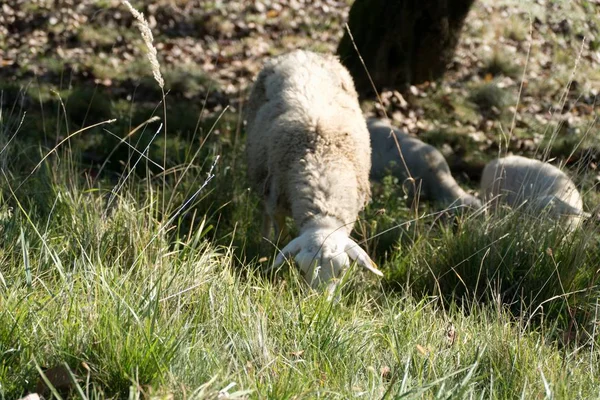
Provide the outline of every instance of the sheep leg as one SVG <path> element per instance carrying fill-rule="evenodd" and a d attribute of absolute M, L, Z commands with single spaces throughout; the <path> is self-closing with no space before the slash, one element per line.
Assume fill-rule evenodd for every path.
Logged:
<path fill-rule="evenodd" d="M 275 234 L 275 238 L 276 240 L 280 240 L 285 238 L 288 237 L 289 233 L 285 222 L 285 213 L 279 211 L 275 213 L 274 220 Z"/>
<path fill-rule="evenodd" d="M 282 239 L 287 237 L 289 234 L 285 221 L 286 214 L 281 211 L 276 211 L 275 215 L 271 215 L 266 209 L 263 218 L 262 223 L 262 227 L 261 231 L 264 238 L 270 238 L 271 228 L 274 228 L 274 239 L 276 242 Z"/>
<path fill-rule="evenodd" d="M 269 214 L 265 212 L 263 215 L 262 226 L 261 230 L 263 238 L 270 238 L 272 223 L 271 218 Z"/>

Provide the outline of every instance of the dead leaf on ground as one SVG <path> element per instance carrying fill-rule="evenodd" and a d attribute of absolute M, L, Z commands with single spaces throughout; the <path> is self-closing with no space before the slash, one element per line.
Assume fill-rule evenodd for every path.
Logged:
<path fill-rule="evenodd" d="M 304 354 L 304 350 L 299 350 L 297 351 L 291 352 L 291 353 L 294 357 L 299 358 Z"/>
<path fill-rule="evenodd" d="M 388 366 L 384 366 L 380 368 L 380 373 L 382 378 L 387 380 L 388 379 L 391 377 L 391 368 Z"/>
<path fill-rule="evenodd" d="M 447 327 L 446 330 L 446 337 L 448 341 L 449 346 L 451 346 L 455 343 L 457 335 L 456 330 L 453 324 L 450 322 Z"/>
<path fill-rule="evenodd" d="M 416 348 L 422 355 L 427 355 L 429 354 L 429 350 L 425 347 L 422 346 L 418 344 L 417 343 Z"/>

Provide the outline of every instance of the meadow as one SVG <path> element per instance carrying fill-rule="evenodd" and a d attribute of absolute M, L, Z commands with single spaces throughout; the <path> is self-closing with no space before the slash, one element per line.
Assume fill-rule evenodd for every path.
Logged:
<path fill-rule="evenodd" d="M 265 58 L 297 47 L 334 53 L 351 1 L 269 2 L 163 0 L 131 3 L 143 13 L 153 34 L 159 73 L 154 75 L 147 47 L 129 9 L 118 1 L 33 1 L 3 5 L 0 28 L 0 399 L 18 399 L 35 392 L 47 398 L 105 399 L 420 398 L 432 399 L 595 398 L 600 397 L 599 306 L 600 229 L 598 225 L 600 141 L 597 97 L 600 86 L 600 3 L 593 1 L 478 1 L 470 13 L 457 52 L 443 82 L 413 86 L 405 93 L 381 92 L 381 101 L 364 101 L 364 115 L 389 116 L 394 124 L 436 146 L 444 153 L 459 183 L 474 192 L 485 162 L 507 152 L 545 159 L 564 168 L 582 191 L 586 210 L 595 216 L 571 234 L 545 214 L 530 216 L 518 210 L 465 213 L 453 219 L 430 203 L 407 208 L 403 183 L 391 176 L 373 185 L 373 199 L 355 226 L 354 236 L 385 273 L 381 280 L 354 267 L 341 287 L 337 303 L 308 288 L 293 267 L 265 273 L 278 245 L 260 237 L 262 210 L 245 177 L 243 108 L 250 84 Z"/>

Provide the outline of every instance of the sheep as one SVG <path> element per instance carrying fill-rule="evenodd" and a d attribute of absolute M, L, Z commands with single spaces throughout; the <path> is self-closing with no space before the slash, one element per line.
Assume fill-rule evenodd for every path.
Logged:
<path fill-rule="evenodd" d="M 409 203 L 413 202 L 415 196 L 414 189 L 420 189 L 419 197 L 437 203 L 445 208 L 450 207 L 456 210 L 467 207 L 476 208 L 482 207 L 480 200 L 464 191 L 455 180 L 443 155 L 434 147 L 393 127 L 386 121 L 374 118 L 370 118 L 367 122 L 372 148 L 372 166 L 370 174 L 371 179 L 379 181 L 390 172 L 404 182 L 411 177 L 415 179 L 414 185 L 407 185 L 409 193 Z"/>
<path fill-rule="evenodd" d="M 370 199 L 369 175 L 371 150 L 368 131 L 358 101 L 352 78 L 335 57 L 298 50 L 268 60 L 258 75 L 246 106 L 248 175 L 254 190 L 261 195 L 264 208 L 263 235 L 268 238 L 272 222 L 275 229 L 275 238 L 286 235 L 285 216 L 292 216 L 300 233 L 280 251 L 271 268 L 281 266 L 287 257 L 293 257 L 303 276 L 313 289 L 326 285 L 330 294 L 334 290 L 342 274 L 353 260 L 363 267 L 378 275 L 382 274 L 364 250 L 349 236 L 359 212 Z"/>
<path fill-rule="evenodd" d="M 572 180 L 560 169 L 550 164 L 520 156 L 513 155 L 502 158 L 494 159 L 485 166 L 481 177 L 480 188 L 482 197 L 492 208 L 496 208 L 500 203 L 505 203 L 514 208 L 523 206 L 529 211 L 539 213 L 546 209 L 551 216 L 564 218 L 566 226 L 570 229 L 577 227 L 584 219 L 589 217 L 588 213 L 583 212 L 583 204 L 581 196 Z"/>

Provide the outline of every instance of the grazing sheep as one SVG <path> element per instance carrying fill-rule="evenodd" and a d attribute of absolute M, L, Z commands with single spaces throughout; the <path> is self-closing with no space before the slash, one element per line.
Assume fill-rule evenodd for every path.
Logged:
<path fill-rule="evenodd" d="M 572 180 L 561 170 L 550 164 L 520 156 L 513 155 L 493 160 L 486 165 L 483 171 L 480 186 L 483 198 L 493 207 L 497 207 L 499 203 L 505 203 L 512 207 L 524 206 L 531 211 L 540 212 L 547 208 L 551 215 L 565 217 L 566 225 L 571 228 L 578 226 L 583 218 L 587 218 L 589 214 L 583 212 L 583 205 L 581 197 Z"/>
<path fill-rule="evenodd" d="M 454 179 L 443 155 L 434 147 L 393 127 L 388 123 L 379 119 L 369 119 L 367 123 L 371 138 L 372 152 L 372 158 L 371 179 L 380 180 L 390 172 L 404 182 L 411 177 L 415 179 L 414 186 L 410 184 L 406 185 L 409 189 L 409 200 L 412 204 L 415 194 L 413 189 L 420 189 L 420 197 L 437 203 L 444 207 L 451 207 L 457 209 L 468 207 L 479 208 L 482 204 L 477 198 L 465 192 Z"/>
<path fill-rule="evenodd" d="M 269 236 L 271 220 L 274 224 L 276 237 L 285 232 L 285 216 L 292 216 L 299 230 L 299 236 L 286 245 L 274 262 L 273 267 L 281 265 L 287 256 L 293 257 L 305 278 L 313 288 L 329 282 L 329 291 L 334 289 L 340 276 L 352 260 L 378 275 L 382 275 L 363 249 L 349 237 L 359 212 L 370 198 L 369 175 L 371 150 L 367 128 L 360 109 L 352 79 L 346 70 L 335 57 L 304 51 L 294 51 L 268 61 L 257 77 L 247 105 L 247 153 L 249 178 L 255 190 L 261 195 L 265 208 L 264 235 Z"/>

